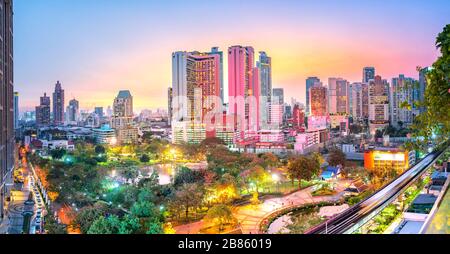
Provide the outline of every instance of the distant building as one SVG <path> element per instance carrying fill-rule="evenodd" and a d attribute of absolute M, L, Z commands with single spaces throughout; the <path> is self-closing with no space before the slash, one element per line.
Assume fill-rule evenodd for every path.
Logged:
<path fill-rule="evenodd" d="M 310 88 L 310 100 L 311 116 L 324 116 L 328 115 L 328 95 L 327 88 L 318 84 Z"/>
<path fill-rule="evenodd" d="M 304 125 L 305 121 L 305 114 L 301 108 L 300 109 L 300 105 L 296 104 L 293 109 L 293 127 L 297 127 L 295 128 L 301 127 Z"/>
<path fill-rule="evenodd" d="M 368 83 L 369 81 L 374 79 L 375 77 L 375 68 L 373 67 L 364 67 L 363 70 L 363 77 L 362 82 L 364 83 Z"/>
<path fill-rule="evenodd" d="M 272 100 L 274 104 L 279 104 L 284 105 L 285 101 L 284 100 L 284 89 L 282 88 L 274 88 L 273 91 L 273 95 Z"/>
<path fill-rule="evenodd" d="M 310 98 L 310 88 L 320 83 L 320 79 L 316 77 L 308 77 L 306 80 L 306 108 L 305 112 L 308 117 L 311 113 Z"/>
<path fill-rule="evenodd" d="M 57 81 L 53 95 L 53 123 L 56 125 L 60 125 L 64 123 L 64 107 L 65 109 L 64 103 L 65 105 L 64 90 L 62 89 L 61 82 Z"/>
<path fill-rule="evenodd" d="M 76 124 L 79 119 L 79 101 L 75 100 L 77 99 L 73 99 L 69 101 L 69 104 L 66 110 L 67 116 L 67 122 L 72 124 Z"/>
<path fill-rule="evenodd" d="M 95 115 L 96 113 L 100 119 L 104 118 L 104 112 L 103 107 L 95 107 L 94 111 Z"/>
<path fill-rule="evenodd" d="M 370 133 L 374 136 L 376 129 L 383 129 L 389 125 L 389 103 L 387 87 L 387 81 L 382 80 L 381 76 L 375 76 L 375 79 L 369 81 L 369 123 Z"/>
<path fill-rule="evenodd" d="M 170 127 L 172 123 L 173 111 L 173 104 L 172 106 L 173 100 L 173 92 L 172 87 L 169 87 L 168 90 L 168 124 Z"/>
<path fill-rule="evenodd" d="M 237 45 L 228 48 L 228 78 L 229 100 L 229 114 L 234 116 L 234 128 L 236 132 L 235 141 L 238 142 L 247 142 L 255 138 L 260 127 L 260 96 L 260 78 L 259 69 L 254 66 L 254 48 L 249 46 L 245 47 Z"/>
<path fill-rule="evenodd" d="M 269 106 L 272 100 L 272 71 L 271 58 L 262 50 L 259 54 L 259 60 L 257 63 L 257 67 L 259 70 L 260 78 L 260 97 L 261 95 L 260 102 L 260 120 L 263 125 L 267 125 L 270 121 L 270 114 L 269 110 L 270 110 Z"/>
<path fill-rule="evenodd" d="M 100 128 L 97 128 L 92 130 L 93 132 L 93 136 L 96 141 L 97 144 L 109 144 L 114 145 L 117 141 L 116 135 L 116 131 L 108 126 L 110 125 L 104 125 Z"/>
<path fill-rule="evenodd" d="M 397 78 L 393 78 L 390 90 L 390 121 L 392 126 L 399 127 L 405 127 L 413 123 L 414 118 L 419 114 L 419 110 L 415 108 L 415 94 L 417 94 L 416 81 L 412 78 L 408 78 L 401 74 Z M 406 107 L 405 103 L 410 106 L 410 108 Z"/>
<path fill-rule="evenodd" d="M 341 78 L 329 78 L 328 86 L 329 100 L 329 114 L 349 114 L 349 102 L 348 98 L 349 90 L 349 82 Z"/>
<path fill-rule="evenodd" d="M 15 130 L 19 129 L 19 94 L 18 92 L 14 92 L 14 128 Z"/>
<path fill-rule="evenodd" d="M 111 127 L 116 130 L 117 142 L 121 144 L 125 144 L 134 143 L 138 141 L 138 128 L 134 124 L 133 119 L 134 115 L 133 110 L 133 98 L 129 90 L 122 90 L 115 99 L 113 105 L 113 115 L 111 118 Z"/>
<path fill-rule="evenodd" d="M 50 97 L 48 97 L 44 92 L 44 96 L 40 98 L 40 105 L 36 107 L 36 125 L 39 127 L 46 126 L 50 125 L 51 121 L 50 104 Z"/>

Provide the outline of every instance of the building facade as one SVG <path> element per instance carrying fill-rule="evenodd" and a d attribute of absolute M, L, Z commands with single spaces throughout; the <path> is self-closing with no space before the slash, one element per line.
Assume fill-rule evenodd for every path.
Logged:
<path fill-rule="evenodd" d="M 375 68 L 373 67 L 364 67 L 363 70 L 363 77 L 362 81 L 363 83 L 367 83 L 370 81 L 368 80 L 373 80 L 375 77 Z"/>
<path fill-rule="evenodd" d="M 369 81 L 369 124 L 370 132 L 373 136 L 377 129 L 383 129 L 389 125 L 389 103 L 387 87 L 386 82 L 382 80 L 381 76 L 377 75 L 374 79 Z"/>
<path fill-rule="evenodd" d="M 310 98 L 311 116 L 324 116 L 328 115 L 328 92 L 326 87 L 319 85 L 317 85 L 310 88 Z"/>
<path fill-rule="evenodd" d="M 48 97 L 44 92 L 44 96 L 40 97 L 40 105 L 36 107 L 36 123 L 37 127 L 41 127 L 48 126 L 51 124 L 51 120 L 50 103 L 50 97 Z"/>
<path fill-rule="evenodd" d="M 253 139 L 257 136 L 257 132 L 259 128 L 259 116 L 260 112 L 259 108 L 260 104 L 259 99 L 260 92 L 259 75 L 259 71 L 257 67 L 254 67 L 254 51 L 253 47 L 233 46 L 228 49 L 228 68 L 229 110 L 229 114 L 234 116 L 234 130 L 236 131 L 235 142 L 242 142 Z"/>
<path fill-rule="evenodd" d="M 14 92 L 14 128 L 15 130 L 19 129 L 19 94 L 18 92 Z"/>
<path fill-rule="evenodd" d="M 308 117 L 311 113 L 310 100 L 310 88 L 317 84 L 315 83 L 320 83 L 320 79 L 316 77 L 308 77 L 306 80 L 306 108 L 305 112 Z"/>
<path fill-rule="evenodd" d="M 0 75 L 0 129 L 2 130 L 0 134 L 0 222 L 4 215 L 4 203 L 5 199 L 8 194 L 8 190 L 6 184 L 12 181 L 11 175 L 14 165 L 14 92 L 14 80 L 13 69 L 14 65 L 13 56 L 13 0 L 0 0 L 0 19 L 1 23 L 0 30 L 0 42 L 2 53 L 0 56 L 0 66 L 2 75 Z"/>
<path fill-rule="evenodd" d="M 62 89 L 61 82 L 57 81 L 53 95 L 53 123 L 56 125 L 60 125 L 64 123 L 64 117 L 65 99 L 64 90 Z"/>
<path fill-rule="evenodd" d="M 267 126 L 270 122 L 270 109 L 269 105 L 271 104 L 272 92 L 272 67 L 271 58 L 262 50 L 259 54 L 259 60 L 257 63 L 257 67 L 259 70 L 260 78 L 260 121 L 263 126 Z"/>
<path fill-rule="evenodd" d="M 69 101 L 69 104 L 66 110 L 67 116 L 67 122 L 72 124 L 76 124 L 79 119 L 79 101 L 75 100 L 77 99 L 73 99 Z"/>
<path fill-rule="evenodd" d="M 172 141 L 175 143 L 183 142 L 190 143 L 196 143 L 199 136 L 203 136 L 203 132 L 208 135 L 204 137 L 215 137 L 215 129 L 211 128 L 216 122 L 222 120 L 218 116 L 216 120 L 215 113 L 222 113 L 223 103 L 220 96 L 223 91 L 222 80 L 222 54 L 217 48 L 213 48 L 212 52 L 201 53 L 196 51 L 192 52 L 179 51 L 172 54 L 172 88 L 168 90 L 170 123 L 172 127 Z M 184 138 L 180 141 L 180 137 Z"/>

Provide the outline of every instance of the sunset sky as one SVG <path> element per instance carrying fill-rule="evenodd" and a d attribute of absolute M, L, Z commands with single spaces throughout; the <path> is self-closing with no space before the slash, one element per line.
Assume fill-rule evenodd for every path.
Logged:
<path fill-rule="evenodd" d="M 361 81 L 363 66 L 374 66 L 378 74 L 389 80 L 400 73 L 417 78 L 416 66 L 428 66 L 439 56 L 435 46 L 435 37 L 450 20 L 450 1 L 416 1 L 412 0 L 382 1 L 344 0 L 340 1 L 236 0 L 179 0 L 126 0 L 14 0 L 15 88 L 19 93 L 22 110 L 31 109 L 39 103 L 39 97 L 45 92 L 51 94 L 57 80 L 61 81 L 66 94 L 66 106 L 70 99 L 77 98 L 82 109 L 110 105 L 120 89 L 129 89 L 134 97 L 136 111 L 146 108 L 167 108 L 167 89 L 171 84 L 171 52 L 180 50 L 193 51 L 209 51 L 211 47 L 218 46 L 225 51 L 231 45 L 253 46 L 256 51 L 266 51 L 273 61 L 273 87 L 284 87 L 287 100 L 294 97 L 303 102 L 305 94 L 305 79 L 309 76 L 317 76 L 326 84 L 329 77 L 343 77 L 350 81 Z M 226 74 L 227 60 L 224 69 Z"/>

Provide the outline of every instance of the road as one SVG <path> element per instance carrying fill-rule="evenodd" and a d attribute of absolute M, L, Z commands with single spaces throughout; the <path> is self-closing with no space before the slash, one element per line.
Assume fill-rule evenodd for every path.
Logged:
<path fill-rule="evenodd" d="M 377 209 L 391 202 L 397 195 L 403 191 L 429 168 L 442 153 L 444 151 L 440 151 L 436 152 L 433 152 L 429 154 L 415 165 L 397 178 L 381 189 L 365 200 L 356 205 L 333 218 L 315 227 L 307 232 L 309 234 L 340 234 L 344 233 L 359 223 L 370 215 L 377 211 Z"/>
<path fill-rule="evenodd" d="M 237 219 L 240 225 L 243 234 L 259 234 L 260 223 L 269 215 L 282 208 L 288 208 L 290 205 L 294 207 L 306 204 L 317 203 L 324 201 L 332 201 L 337 200 L 342 196 L 345 189 L 351 182 L 348 180 L 338 180 L 336 188 L 338 194 L 331 196 L 318 196 L 314 197 L 311 195 L 312 187 L 307 188 L 282 197 L 268 199 L 257 205 L 253 205 L 249 204 L 233 208 L 233 214 Z M 203 226 L 203 221 L 200 221 L 175 227 L 176 233 L 179 234 L 197 234 Z"/>

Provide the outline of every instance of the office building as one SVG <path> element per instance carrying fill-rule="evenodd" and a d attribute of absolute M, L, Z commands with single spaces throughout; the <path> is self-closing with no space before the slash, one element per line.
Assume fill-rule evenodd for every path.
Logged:
<path fill-rule="evenodd" d="M 178 137 L 184 138 L 182 142 L 193 143 L 205 133 L 210 137 L 215 137 L 215 132 L 214 128 L 209 128 L 216 122 L 215 114 L 222 112 L 223 104 L 220 97 L 223 90 L 221 82 L 221 64 L 222 54 L 218 53 L 218 50 L 213 48 L 213 52 L 202 53 L 197 51 L 191 52 L 180 51 L 172 53 L 172 88 L 168 90 L 169 104 L 169 115 L 172 115 L 170 122 L 172 129 L 173 142 L 175 143 L 179 141 Z M 220 121 L 219 117 L 216 121 Z"/>
<path fill-rule="evenodd" d="M 53 123 L 56 125 L 60 125 L 64 123 L 64 111 L 65 105 L 64 90 L 62 89 L 61 82 L 57 81 L 53 95 Z"/>
<path fill-rule="evenodd" d="M 257 132 L 259 128 L 259 105 L 260 86 L 259 81 L 259 71 L 257 67 L 254 67 L 254 49 L 251 47 L 233 46 L 228 49 L 228 69 L 229 109 L 229 114 L 234 116 L 234 128 L 236 132 L 236 141 L 239 142 L 251 140 L 257 136 Z"/>
<path fill-rule="evenodd" d="M 173 92 L 172 87 L 169 87 L 168 90 L 168 125 L 171 126 L 173 114 L 173 104 L 172 106 L 173 101 L 172 100 L 173 96 Z"/>
<path fill-rule="evenodd" d="M 100 119 L 104 118 L 104 112 L 103 107 L 95 107 L 94 112 Z"/>
<path fill-rule="evenodd" d="M 338 115 L 349 114 L 349 99 L 348 101 L 349 82 L 341 78 L 329 78 L 328 84 L 329 102 L 329 114 Z"/>
<path fill-rule="evenodd" d="M 412 106 L 415 104 L 414 95 L 418 88 L 415 88 L 415 83 L 416 81 L 412 78 L 408 78 L 401 74 L 400 73 L 399 77 L 393 78 L 392 81 L 389 94 L 390 96 L 389 104 L 390 108 L 390 121 L 392 126 L 399 128 L 405 127 L 412 124 L 414 118 L 419 112 Z"/>
<path fill-rule="evenodd" d="M 320 79 L 316 77 L 308 77 L 306 80 L 306 108 L 305 112 L 308 117 L 311 113 L 310 100 L 310 88 L 319 83 L 320 83 Z"/>
<path fill-rule="evenodd" d="M 282 88 L 274 88 L 273 91 L 272 102 L 275 104 L 280 104 L 284 105 L 285 101 L 284 100 L 284 89 Z"/>
<path fill-rule="evenodd" d="M 310 88 L 310 100 L 311 116 L 327 116 L 328 114 L 328 93 L 327 88 L 319 84 L 316 84 L 316 85 Z"/>
<path fill-rule="evenodd" d="M 383 129 L 389 125 L 389 103 L 387 87 L 387 81 L 382 80 L 381 76 L 377 75 L 373 80 L 369 80 L 369 124 L 370 132 L 373 136 L 377 129 Z"/>
<path fill-rule="evenodd" d="M 9 194 L 8 184 L 12 183 L 12 171 L 14 167 L 14 156 L 15 152 L 14 139 L 14 82 L 13 68 L 14 66 L 13 55 L 13 5 L 12 0 L 0 0 L 0 19 L 1 23 L 0 36 L 0 40 L 2 53 L 0 55 L 0 66 L 2 75 L 0 81 L 0 127 L 1 131 L 0 136 L 0 220 L 1 222 L 5 215 L 4 203 L 5 199 Z"/>
<path fill-rule="evenodd" d="M 257 66 L 259 70 L 260 78 L 260 107 L 259 105 L 260 111 L 260 121 L 265 127 L 270 121 L 270 112 L 269 112 L 272 94 L 272 71 L 271 58 L 262 50 L 259 54 L 259 61 L 257 62 Z"/>
<path fill-rule="evenodd" d="M 295 104 L 293 110 L 293 127 L 295 128 L 299 128 L 303 126 L 304 126 L 305 115 L 299 104 Z"/>
<path fill-rule="evenodd" d="M 363 70 L 363 77 L 362 82 L 365 83 L 369 83 L 369 80 L 373 80 L 375 77 L 375 68 L 373 67 L 364 67 Z"/>
<path fill-rule="evenodd" d="M 111 127 L 116 130 L 117 142 L 121 144 L 127 144 L 134 143 L 138 141 L 138 128 L 134 124 L 133 119 L 134 115 L 133 110 L 133 98 L 129 90 L 122 90 L 115 99 L 113 105 L 113 115 L 111 118 Z M 92 123 L 95 124 L 95 122 Z"/>
<path fill-rule="evenodd" d="M 66 110 L 67 115 L 66 119 L 68 123 L 72 124 L 76 124 L 79 119 L 79 101 L 75 100 L 77 99 L 73 99 L 69 101 L 69 104 Z"/>
<path fill-rule="evenodd" d="M 19 94 L 18 92 L 14 92 L 14 128 L 15 130 L 19 129 Z"/>
<path fill-rule="evenodd" d="M 44 96 L 40 97 L 40 105 L 36 107 L 36 125 L 39 127 L 49 126 L 51 123 L 50 101 L 50 97 L 48 97 L 44 92 Z"/>

